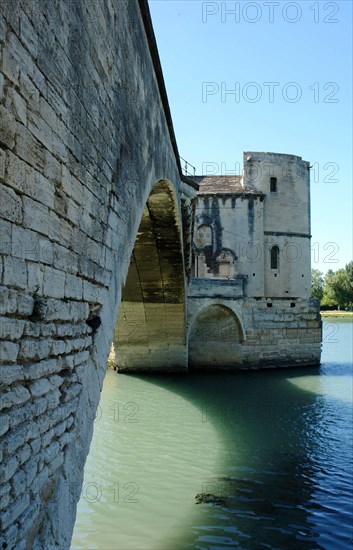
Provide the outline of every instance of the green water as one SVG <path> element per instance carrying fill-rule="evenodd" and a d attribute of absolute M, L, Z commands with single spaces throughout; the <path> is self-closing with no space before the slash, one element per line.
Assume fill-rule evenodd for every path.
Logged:
<path fill-rule="evenodd" d="M 121 375 L 109 370 L 105 380 L 91 448 L 85 470 L 85 478 L 71 549 L 153 550 L 242 548 L 303 549 L 346 549 L 353 547 L 352 388 L 352 322 L 326 319 L 324 323 L 322 367 L 232 374 L 202 374 L 167 377 L 144 377 Z M 196 504 L 195 495 L 207 492 L 217 497 L 216 502 Z"/>

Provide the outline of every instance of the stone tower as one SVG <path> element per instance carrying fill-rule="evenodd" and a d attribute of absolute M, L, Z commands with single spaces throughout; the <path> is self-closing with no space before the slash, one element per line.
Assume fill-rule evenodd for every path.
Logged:
<path fill-rule="evenodd" d="M 188 293 L 189 345 L 189 368 L 253 368 L 319 364 L 321 349 L 321 325 L 318 302 L 311 298 L 310 261 L 310 179 L 309 163 L 298 156 L 274 153 L 244 152 L 243 176 L 199 176 L 195 178 L 199 186 L 195 212 L 193 277 Z"/>
<path fill-rule="evenodd" d="M 245 152 L 243 156 L 244 163 L 243 182 L 244 189 L 254 188 L 265 195 L 263 206 L 263 249 L 264 271 L 264 295 L 274 297 L 292 297 L 309 298 L 311 293 L 310 258 L 310 177 L 309 163 L 298 156 L 274 153 Z"/>

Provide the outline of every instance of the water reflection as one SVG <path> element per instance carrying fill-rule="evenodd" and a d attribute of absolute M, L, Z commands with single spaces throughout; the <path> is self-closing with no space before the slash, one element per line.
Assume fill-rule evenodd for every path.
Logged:
<path fill-rule="evenodd" d="M 108 374 L 105 398 L 107 403 L 122 395 L 126 401 L 139 403 L 140 423 L 133 424 L 121 423 L 112 427 L 101 423 L 94 436 L 106 441 L 106 449 L 93 448 L 94 455 L 93 465 L 88 464 L 86 474 L 92 476 L 92 468 L 99 467 L 95 475 L 111 479 L 140 480 L 140 501 L 133 509 L 126 506 L 94 507 L 82 501 L 73 548 L 132 548 L 171 549 L 266 548 L 279 549 L 352 548 L 352 506 L 353 481 L 352 470 L 352 409 L 347 390 L 352 380 L 352 366 L 349 362 L 350 331 L 340 331 L 340 340 L 335 353 L 330 349 L 326 354 L 335 357 L 335 362 L 325 362 L 321 368 L 313 368 L 232 374 L 195 374 L 188 377 L 144 377 Z M 205 493 L 217 497 L 213 503 L 195 504 L 195 495 Z"/>
<path fill-rule="evenodd" d="M 213 506 L 206 505 L 205 525 L 191 526 L 199 544 L 217 544 L 221 547 L 229 545 L 230 540 L 235 545 L 247 542 L 245 548 L 254 548 L 273 543 L 274 532 L 276 542 L 280 547 L 297 548 L 299 543 L 301 548 L 312 548 L 317 536 L 309 520 L 313 508 L 315 471 L 321 468 L 322 442 L 319 426 L 324 413 L 324 403 L 316 397 L 289 384 L 282 373 L 252 373 L 248 375 L 225 375 L 221 378 L 210 375 L 196 375 L 191 377 L 191 383 L 186 387 L 183 380 L 175 378 L 148 380 L 151 384 L 171 390 L 192 400 L 202 411 L 203 421 L 212 423 L 222 438 L 222 458 L 218 463 L 218 472 L 211 478 L 205 478 L 203 484 L 204 491 L 222 497 L 222 502 Z M 321 503 L 315 502 L 316 509 L 321 508 Z M 211 527 L 212 535 L 205 534 Z M 167 539 L 164 547 L 169 547 Z M 230 527 L 234 534 L 229 535 Z"/>

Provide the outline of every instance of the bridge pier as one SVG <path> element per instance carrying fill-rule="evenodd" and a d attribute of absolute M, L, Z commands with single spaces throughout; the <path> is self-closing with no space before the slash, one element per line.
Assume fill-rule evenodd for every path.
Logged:
<path fill-rule="evenodd" d="M 114 337 L 116 367 L 119 372 L 171 372 L 186 371 L 187 365 L 185 285 L 186 287 L 181 222 L 176 194 L 170 182 L 162 180 L 155 184 L 145 205 L 133 250 L 126 281 L 123 289 L 118 321 Z"/>

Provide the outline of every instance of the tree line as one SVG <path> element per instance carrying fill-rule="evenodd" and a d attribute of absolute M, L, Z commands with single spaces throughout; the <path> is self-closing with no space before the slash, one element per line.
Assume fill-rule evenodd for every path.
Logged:
<path fill-rule="evenodd" d="M 339 269 L 335 272 L 330 268 L 325 275 L 317 269 L 311 269 L 311 282 L 312 296 L 319 299 L 322 309 L 341 309 L 349 311 L 352 311 L 353 301 L 353 261 L 351 261 L 343 268 Z"/>

